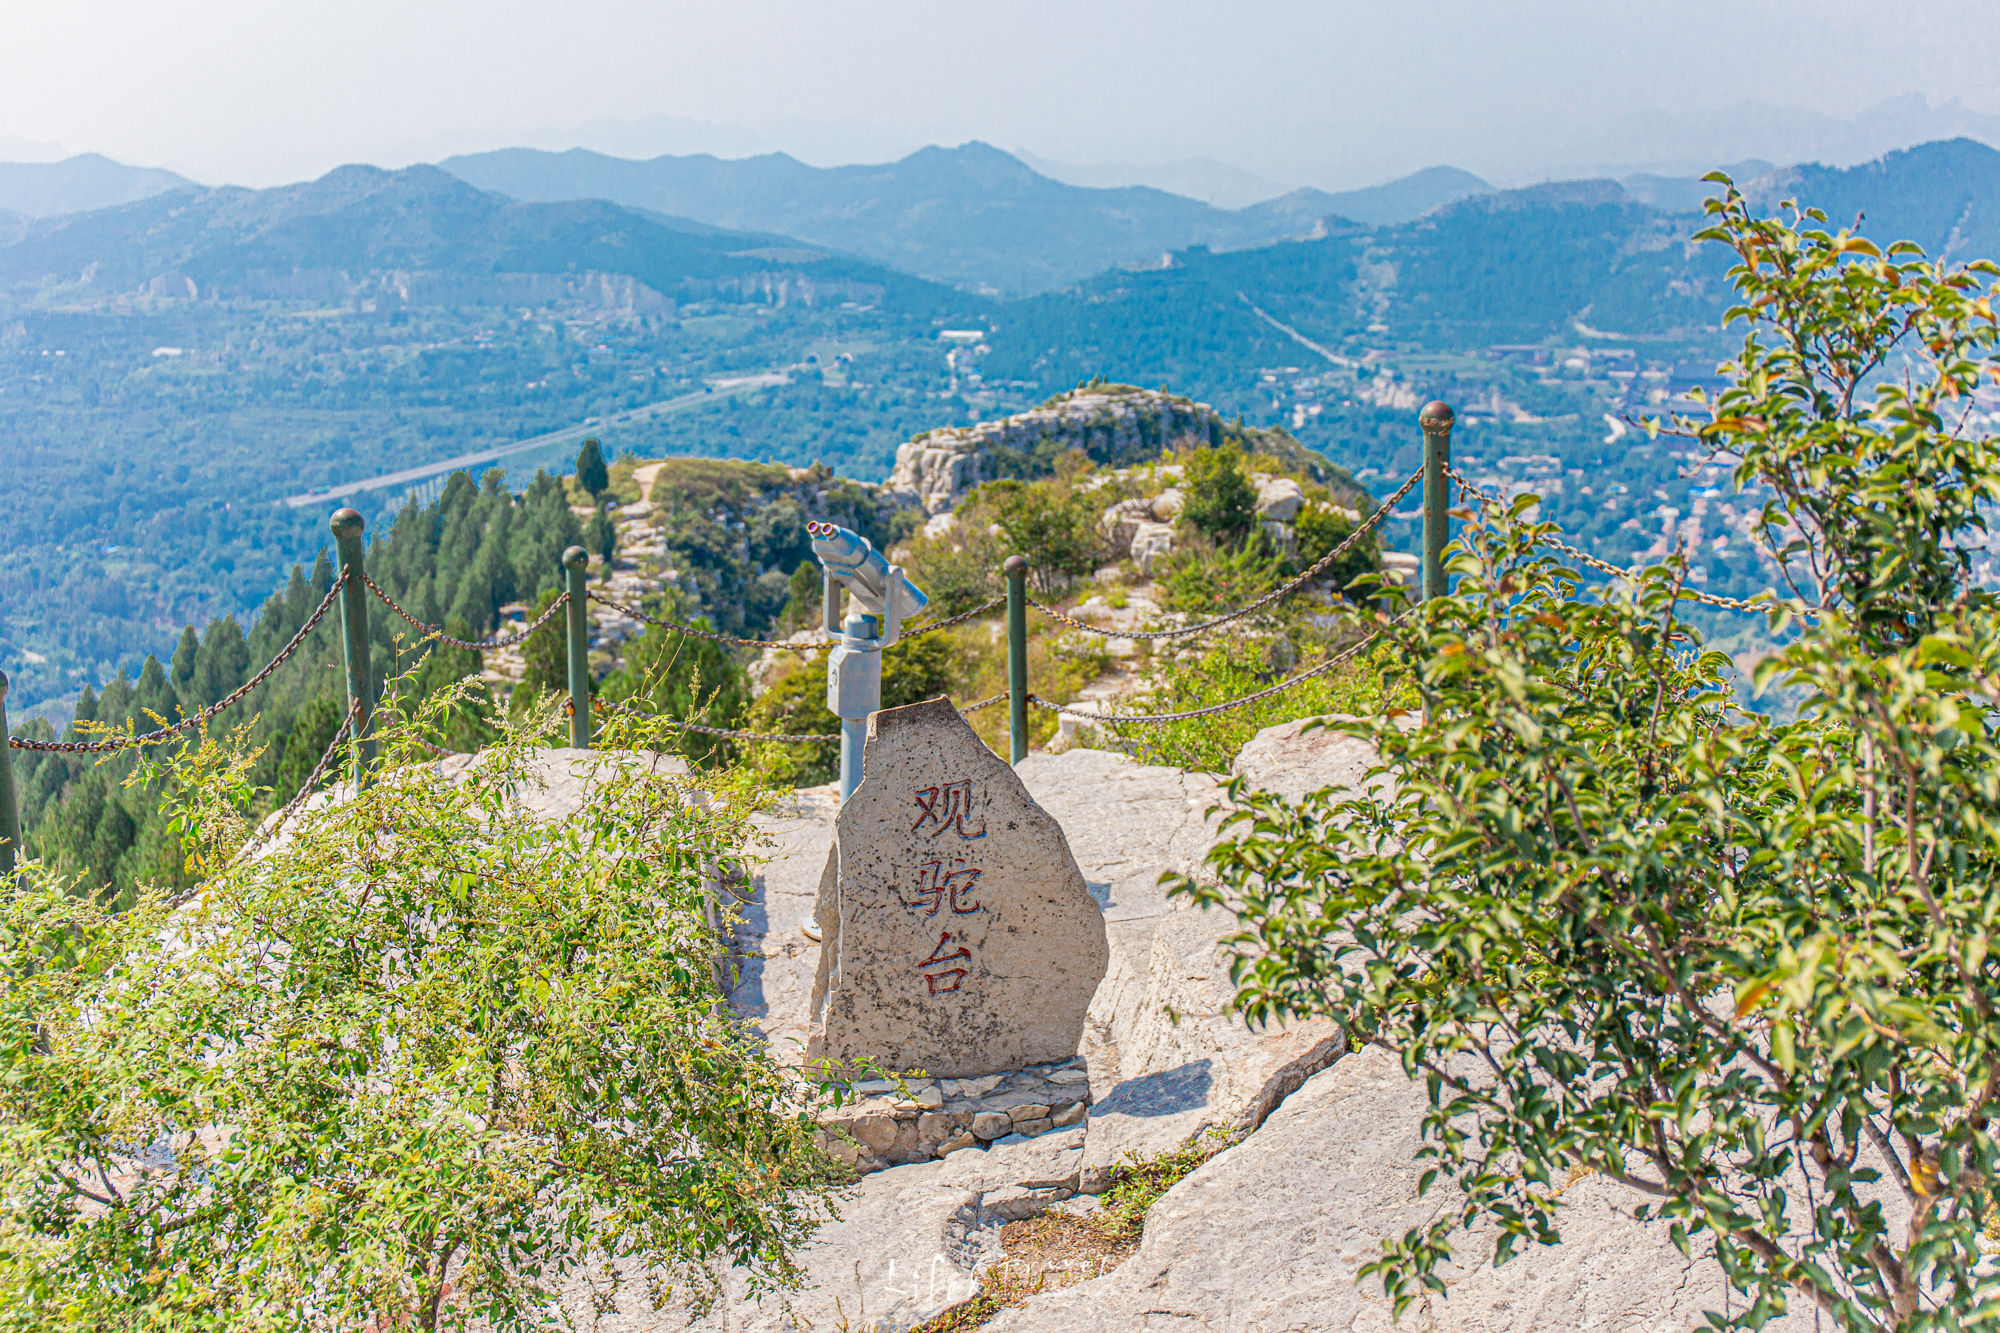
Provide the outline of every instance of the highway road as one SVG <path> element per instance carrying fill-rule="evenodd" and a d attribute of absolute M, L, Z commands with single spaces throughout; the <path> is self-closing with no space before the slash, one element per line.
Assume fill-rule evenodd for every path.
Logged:
<path fill-rule="evenodd" d="M 592 419 L 585 423 L 522 440 L 412 468 L 343 483 L 312 492 L 286 497 L 278 502 L 290 508 L 299 508 L 362 493 L 403 487 L 458 470 L 495 462 L 516 455 L 583 439 L 617 425 L 637 422 L 760 388 L 790 382 L 782 370 L 718 381 L 713 387 Z"/>

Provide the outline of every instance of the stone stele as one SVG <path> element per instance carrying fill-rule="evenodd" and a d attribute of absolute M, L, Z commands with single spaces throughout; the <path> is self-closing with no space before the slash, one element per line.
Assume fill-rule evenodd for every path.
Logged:
<path fill-rule="evenodd" d="M 864 751 L 864 780 L 837 817 L 833 848 L 814 912 L 823 940 L 812 999 L 807 1058 L 840 1072 L 875 1066 L 948 1078 L 974 1077 L 1058 1061 L 1076 1055 L 1087 1011 L 1108 963 L 1105 923 L 1056 820 L 1035 803 L 1014 771 L 982 742 L 946 698 L 873 713 Z"/>

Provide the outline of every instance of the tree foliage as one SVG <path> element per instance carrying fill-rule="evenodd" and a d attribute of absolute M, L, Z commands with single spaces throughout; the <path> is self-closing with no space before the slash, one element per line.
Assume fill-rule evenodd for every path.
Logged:
<path fill-rule="evenodd" d="M 567 1279 L 607 1290 L 622 1271 L 697 1309 L 732 1264 L 762 1287 L 796 1280 L 790 1252 L 823 1213 L 825 1168 L 804 1089 L 717 997 L 704 865 L 742 846 L 744 808 L 607 757 L 582 808 L 554 821 L 525 814 L 515 793 L 532 782 L 533 726 L 508 731 L 457 779 L 423 763 L 417 737 L 438 723 L 401 714 L 391 702 L 381 730 L 385 775 L 360 794 L 304 811 L 279 839 L 253 855 L 241 815 L 252 761 L 236 740 L 201 738 L 155 769 L 201 888 L 174 896 L 153 885 L 130 912 L 109 914 L 40 862 L 5 906 L 0 992 L 8 1079 L 0 1110 L 0 1319 L 17 1328 L 543 1328 L 568 1321 L 554 1294 Z"/>
<path fill-rule="evenodd" d="M 1251 482 L 1242 449 L 1233 442 L 1217 446 L 1202 446 L 1179 455 L 1183 464 L 1181 524 L 1212 542 L 1227 547 L 1241 546 L 1256 529 L 1257 492 Z"/>
<path fill-rule="evenodd" d="M 601 496 L 610 486 L 609 473 L 600 442 L 593 437 L 583 440 L 575 461 L 574 473 L 578 486 L 593 497 Z"/>
<path fill-rule="evenodd" d="M 1335 1015 L 1429 1082 L 1424 1183 L 1455 1187 L 1435 1223 L 1387 1241 L 1374 1272 L 1401 1310 L 1446 1288 L 1439 1272 L 1454 1236 L 1478 1221 L 1496 1226 L 1495 1261 L 1561 1236 L 1561 1185 L 1581 1170 L 1622 1181 L 1685 1249 L 1712 1252 L 1745 1302 L 1711 1322 L 1749 1329 L 1800 1303 L 1842 1330 L 1987 1328 L 2000 1306 L 1985 1240 L 1996 1214 L 2000 872 L 2000 624 L 1963 560 L 1999 474 L 1993 440 L 1963 430 L 1970 390 L 1996 366 L 1990 264 L 1954 269 L 1827 229 L 1815 213 L 1757 218 L 1732 190 L 1713 203 L 1708 237 L 1735 250 L 1747 341 L 1710 419 L 1679 424 L 1740 458 L 1739 478 L 1772 488 L 1765 522 L 1821 608 L 1758 672 L 1804 696 L 1799 721 L 1781 725 L 1737 706 L 1722 655 L 1704 652 L 1676 615 L 1686 566 L 1674 560 L 1597 595 L 1541 553 L 1525 500 L 1489 527 L 1473 522 L 1453 558 L 1457 590 L 1384 627 L 1387 652 L 1422 711 L 1345 726 L 1375 744 L 1392 784 L 1286 802 L 1252 795 L 1211 857 L 1216 880 L 1180 890 L 1239 911 L 1238 1001 L 1248 1016 Z"/>
<path fill-rule="evenodd" d="M 1076 578 L 1092 571 L 1104 553 L 1106 544 L 1097 524 L 1105 507 L 1119 496 L 1114 492 L 1081 488 L 1065 477 L 1039 481 L 1001 480 L 985 484 L 975 494 L 964 523 L 997 525 L 1008 554 L 1021 554 L 1029 561 L 1029 579 L 1043 592 L 1059 591 Z M 967 549 L 980 548 L 975 541 Z"/>

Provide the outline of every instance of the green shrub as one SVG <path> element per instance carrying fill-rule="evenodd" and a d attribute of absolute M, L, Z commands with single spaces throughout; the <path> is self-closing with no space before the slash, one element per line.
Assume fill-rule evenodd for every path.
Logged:
<path fill-rule="evenodd" d="M 1347 1017 L 1431 1089 L 1416 1164 L 1452 1198 L 1360 1271 L 1380 1279 L 1397 1315 L 1421 1302 L 1433 1318 L 1469 1232 L 1498 1265 L 1520 1248 L 1562 1240 L 1561 1185 L 1587 1171 L 1627 1188 L 1637 1218 L 1662 1220 L 1683 1253 L 1714 1254 L 1733 1296 L 1710 1326 L 1754 1331 L 1787 1314 L 1845 1333 L 1989 1327 L 2000 1305 L 1992 1242 L 2000 1209 L 2000 609 L 1970 560 L 2000 499 L 2000 439 L 1967 427 L 1971 393 L 2000 373 L 1994 264 L 1951 268 L 1901 243 L 1884 250 L 1790 204 L 1766 218 L 1726 187 L 1701 237 L 1728 249 L 1746 338 L 1707 414 L 1669 422 L 1769 496 L 1756 527 L 1811 616 L 1773 618 L 1793 635 L 1760 665 L 1757 678 L 1796 691 L 1798 719 L 1780 723 L 1741 706 L 1725 655 L 1704 649 L 1680 615 L 1689 565 L 1676 558 L 1590 596 L 1542 544 L 1554 529 L 1525 521 L 1533 497 L 1464 531 L 1453 590 L 1388 628 L 1381 660 L 1420 694 L 1419 716 L 1351 723 L 1396 779 L 1391 790 L 1319 793 L 1294 803 L 1258 793 L 1208 858 L 1213 875 L 1174 891 L 1237 913 L 1236 1008 L 1251 1022 Z"/>
<path fill-rule="evenodd" d="M 1256 491 L 1250 480 L 1242 448 L 1232 443 L 1217 447 L 1203 446 L 1179 455 L 1183 467 L 1181 525 L 1223 547 L 1243 545 L 1257 528 Z"/>
<path fill-rule="evenodd" d="M 825 656 L 804 657 L 781 676 L 752 704 L 742 728 L 766 734 L 838 734 L 841 720 L 827 707 Z M 951 693 L 963 674 L 961 655 L 949 632 L 902 639 L 883 653 L 882 706 L 896 707 Z M 838 739 L 814 743 L 749 743 L 751 765 L 773 785 L 784 787 L 812 786 L 830 782 L 838 776 L 840 747 Z"/>
<path fill-rule="evenodd" d="M 1297 561 L 1300 568 L 1310 567 L 1348 538 L 1356 530 L 1357 522 L 1329 503 L 1314 502 L 1306 505 L 1296 518 L 1294 528 L 1297 544 Z M 1345 591 L 1357 578 L 1380 572 L 1380 540 L 1372 533 L 1353 544 L 1322 576 L 1335 587 Z"/>
<path fill-rule="evenodd" d="M 1237 609 L 1280 584 L 1286 563 L 1271 550 L 1260 534 L 1258 539 L 1239 546 L 1220 548 L 1204 540 L 1184 544 L 1169 557 L 1168 568 L 1159 580 L 1164 608 L 1204 616 Z"/>
<path fill-rule="evenodd" d="M 1104 554 L 1105 543 L 1097 525 L 1104 509 L 1118 493 L 1077 488 L 1067 479 L 1030 482 L 1005 480 L 987 483 L 974 494 L 972 507 L 961 522 L 998 524 L 1009 554 L 1021 554 L 1029 560 L 1029 579 L 1044 592 L 1059 591 L 1076 577 L 1090 573 Z"/>
<path fill-rule="evenodd" d="M 659 626 L 649 626 L 640 637 L 626 647 L 623 664 L 596 685 L 597 695 L 608 705 L 626 705 L 650 714 L 722 728 L 738 728 L 750 702 L 749 678 L 739 659 L 740 649 Z M 741 750 L 731 739 L 681 731 L 675 748 L 700 767 L 711 768 L 736 760 Z M 706 618 L 690 621 L 699 628 L 709 628 Z"/>
<path fill-rule="evenodd" d="M 0 910 L 0 1010 L 8 1093 L 0 1102 L 0 1323 L 18 1329 L 392 1329 L 573 1327 L 581 1312 L 556 1297 L 601 1262 L 628 1263 L 698 1309 L 733 1266 L 763 1289 L 800 1280 L 792 1253 L 827 1212 L 829 1171 L 812 1116 L 818 1099 L 716 995 L 722 938 L 708 928 L 707 866 L 743 847 L 749 806 L 726 797 L 697 803 L 684 782 L 616 764 L 577 813 L 551 823 L 514 803 L 552 709 L 510 729 L 455 781 L 444 778 L 417 741 L 441 719 L 401 716 L 393 695 L 379 715 L 380 779 L 355 796 L 303 812 L 256 856 L 245 855 L 248 756 L 233 739 L 199 738 L 142 770 L 165 790 L 170 825 L 201 889 L 176 901 L 151 885 L 131 910 L 112 914 L 32 860 Z"/>
<path fill-rule="evenodd" d="M 991 600 L 1002 591 L 1001 565 L 1008 553 L 1006 545 L 972 523 L 962 521 L 954 532 L 938 538 L 917 537 L 901 553 L 906 574 L 930 597 L 928 613 L 933 619 L 954 616 Z"/>
<path fill-rule="evenodd" d="M 1225 772 L 1243 745 L 1261 729 L 1291 720 L 1328 714 L 1372 714 L 1387 705 L 1407 702 L 1407 693 L 1393 690 L 1385 694 L 1380 674 L 1371 669 L 1371 653 L 1364 653 L 1348 664 L 1258 702 L 1217 714 L 1165 724 L 1139 723 L 1118 724 L 1105 728 L 1127 749 L 1145 761 L 1199 771 Z M 1251 638 L 1238 635 L 1218 635 L 1199 655 L 1156 667 L 1156 686 L 1140 700 L 1118 706 L 1123 713 L 1172 713 L 1203 708 L 1253 694 L 1324 658 L 1324 650 L 1300 661 L 1290 636 Z"/>

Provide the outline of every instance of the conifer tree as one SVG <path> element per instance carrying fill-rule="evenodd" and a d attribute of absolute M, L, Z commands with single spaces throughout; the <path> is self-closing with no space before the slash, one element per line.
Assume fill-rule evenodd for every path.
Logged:
<path fill-rule="evenodd" d="M 610 481 L 606 464 L 599 441 L 593 437 L 584 440 L 575 461 L 575 474 L 578 485 L 593 496 L 600 495 L 609 489 Z"/>

